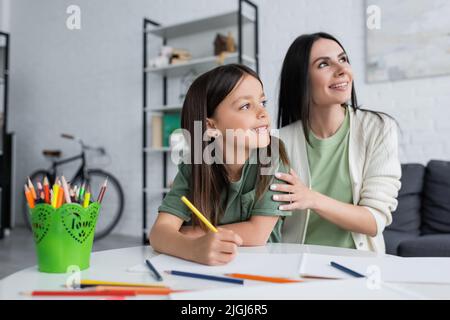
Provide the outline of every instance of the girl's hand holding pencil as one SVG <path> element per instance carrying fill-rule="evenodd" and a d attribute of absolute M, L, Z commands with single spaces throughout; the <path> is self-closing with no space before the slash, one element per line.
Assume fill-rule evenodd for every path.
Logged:
<path fill-rule="evenodd" d="M 193 239 L 194 243 L 193 250 L 193 260 L 208 265 L 223 265 L 228 263 L 234 259 L 237 253 L 237 247 L 242 245 L 243 241 L 241 237 L 231 230 L 221 228 L 217 228 L 217 232 L 209 232 L 202 236 L 196 239 Z"/>

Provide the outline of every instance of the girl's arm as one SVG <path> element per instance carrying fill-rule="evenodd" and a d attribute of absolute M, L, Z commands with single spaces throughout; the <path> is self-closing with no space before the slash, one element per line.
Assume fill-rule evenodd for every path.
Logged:
<path fill-rule="evenodd" d="M 231 230 L 242 238 L 242 246 L 260 246 L 265 245 L 274 227 L 278 220 L 279 216 L 262 216 L 254 215 L 247 221 L 225 225 L 221 225 L 221 228 Z M 184 226 L 180 231 L 188 237 L 195 239 L 204 235 L 205 231 L 199 227 L 194 227 Z"/>
<path fill-rule="evenodd" d="M 182 258 L 188 260 L 210 265 L 217 265 L 229 263 L 235 257 L 237 250 L 237 246 L 242 245 L 242 239 L 232 231 L 219 228 L 217 233 L 211 232 L 206 233 L 200 237 L 194 238 L 184 235 L 180 231 L 183 220 L 167 212 L 160 212 L 153 226 L 149 236 L 149 240 L 152 247 L 157 251 Z"/>
<path fill-rule="evenodd" d="M 362 206 L 344 203 L 309 189 L 300 180 L 297 174 L 291 168 L 291 174 L 280 174 L 279 178 L 287 182 L 289 184 L 277 184 L 275 189 L 271 187 L 272 190 L 288 192 L 291 194 L 279 195 L 274 196 L 274 201 L 292 202 L 289 204 L 282 204 L 280 207 L 281 210 L 300 210 L 311 209 L 318 213 L 323 218 L 337 225 L 343 229 L 353 232 L 365 234 L 374 237 L 377 233 L 377 224 L 375 219 L 368 209 Z"/>

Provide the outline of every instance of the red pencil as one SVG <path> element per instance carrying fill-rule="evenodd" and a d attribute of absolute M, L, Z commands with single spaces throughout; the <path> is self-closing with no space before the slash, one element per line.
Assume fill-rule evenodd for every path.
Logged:
<path fill-rule="evenodd" d="M 35 291 L 22 293 L 23 295 L 40 296 L 135 296 L 137 291 L 131 290 L 120 290 L 122 291 L 116 290 L 76 290 L 72 291 Z"/>
<path fill-rule="evenodd" d="M 49 184 L 47 176 L 45 176 L 44 179 L 43 183 L 44 193 L 44 197 L 45 203 L 51 204 L 50 203 L 50 197 L 49 188 Z"/>
<path fill-rule="evenodd" d="M 106 178 L 106 179 L 100 190 L 99 195 L 97 201 L 99 203 L 101 203 L 103 199 L 107 186 L 108 178 Z"/>

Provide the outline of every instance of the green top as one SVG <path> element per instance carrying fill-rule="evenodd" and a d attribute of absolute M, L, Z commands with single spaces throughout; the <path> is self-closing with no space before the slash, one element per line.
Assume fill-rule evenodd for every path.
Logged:
<path fill-rule="evenodd" d="M 248 159 L 243 167 L 241 176 L 239 181 L 230 183 L 228 187 L 228 192 L 224 191 L 221 195 L 221 204 L 224 209 L 223 216 L 219 218 L 219 225 L 235 223 L 249 220 L 252 215 L 271 216 L 282 216 L 291 215 L 291 211 L 282 211 L 277 208 L 281 204 L 271 199 L 274 194 L 283 193 L 270 190 L 268 185 L 266 190 L 257 202 L 255 198 L 257 178 L 259 174 L 257 164 L 249 163 Z M 190 210 L 180 199 L 183 195 L 188 196 L 190 189 L 191 165 L 181 163 L 178 167 L 178 172 L 175 178 L 171 189 L 165 197 L 161 205 L 157 210 L 172 214 L 186 221 L 190 221 L 192 213 Z M 271 242 L 281 242 L 280 228 L 278 227 L 273 230 L 268 241 Z M 278 171 L 287 173 L 290 170 L 280 161 Z M 284 183 L 283 181 L 273 178 L 279 183 Z"/>
<path fill-rule="evenodd" d="M 324 139 L 318 139 L 310 129 L 309 134 L 311 145 L 307 144 L 307 149 L 308 159 L 311 176 L 312 189 L 320 193 L 339 201 L 352 204 L 352 193 L 349 169 L 348 146 L 349 142 L 350 122 L 348 111 L 346 108 L 346 115 L 343 123 L 336 133 L 331 137 Z M 311 244 L 329 246 L 348 248 L 356 248 L 350 231 L 345 230 L 319 216 L 319 215 L 311 209 L 306 233 L 305 244 Z"/>

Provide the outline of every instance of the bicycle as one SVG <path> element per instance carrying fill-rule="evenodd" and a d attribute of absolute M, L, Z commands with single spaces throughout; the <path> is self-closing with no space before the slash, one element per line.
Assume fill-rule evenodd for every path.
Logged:
<path fill-rule="evenodd" d="M 75 140 L 81 145 L 81 153 L 71 157 L 60 159 L 62 154 L 61 150 L 42 150 L 43 155 L 51 161 L 51 166 L 47 169 L 38 169 L 29 176 L 34 185 L 39 181 L 42 183 L 46 175 L 51 185 L 54 183 L 58 173 L 58 169 L 61 165 L 81 160 L 81 164 L 73 177 L 69 182 L 73 185 L 81 185 L 84 181 L 90 186 L 92 195 L 97 198 L 101 186 L 107 177 L 108 183 L 106 192 L 102 202 L 100 213 L 96 226 L 94 241 L 103 238 L 109 234 L 117 224 L 122 216 L 124 204 L 124 197 L 122 188 L 118 180 L 112 174 L 101 169 L 93 169 L 89 168 L 86 160 L 86 151 L 95 151 L 102 155 L 106 155 L 106 150 L 102 147 L 94 147 L 86 145 L 81 139 L 69 134 L 61 134 L 61 137 L 66 139 Z M 24 200 L 25 206 L 23 210 L 27 227 L 31 230 L 31 223 L 29 209 Z"/>

